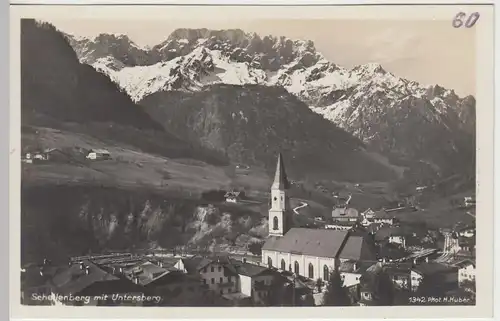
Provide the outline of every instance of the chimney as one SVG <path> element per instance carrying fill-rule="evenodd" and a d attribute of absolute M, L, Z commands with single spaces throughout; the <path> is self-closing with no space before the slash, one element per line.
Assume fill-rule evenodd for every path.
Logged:
<path fill-rule="evenodd" d="M 121 273 L 123 273 L 123 268 L 121 266 L 119 269 L 120 274 Z"/>
<path fill-rule="evenodd" d="M 429 258 L 427 255 L 425 258 L 425 262 L 428 263 L 429 262 Z"/>
<path fill-rule="evenodd" d="M 384 258 L 386 257 L 382 258 L 382 263 L 385 264 L 386 262 L 386 258 Z"/>
<path fill-rule="evenodd" d="M 82 271 L 85 267 L 84 263 L 82 262 L 80 262 L 80 268 Z"/>
<path fill-rule="evenodd" d="M 90 269 L 88 265 L 87 267 L 86 265 L 85 270 L 86 275 L 88 275 L 90 273 Z"/>
<path fill-rule="evenodd" d="M 356 261 L 353 265 L 353 272 L 357 271 L 357 263 Z"/>
<path fill-rule="evenodd" d="M 134 276 L 133 282 L 136 284 L 140 283 L 139 282 L 139 280 L 137 276 L 135 278 Z"/>

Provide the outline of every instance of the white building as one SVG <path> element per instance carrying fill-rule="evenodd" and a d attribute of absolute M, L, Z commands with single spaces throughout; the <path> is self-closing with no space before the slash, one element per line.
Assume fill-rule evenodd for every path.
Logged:
<path fill-rule="evenodd" d="M 476 269 L 475 264 L 473 261 L 469 260 L 464 260 L 454 265 L 458 267 L 458 281 L 459 285 L 463 285 L 467 283 L 468 282 L 475 282 L 476 274 Z"/>
<path fill-rule="evenodd" d="M 271 208 L 269 212 L 269 235 L 262 249 L 262 259 L 263 263 L 281 270 L 287 270 L 308 278 L 328 280 L 330 272 L 337 267 L 340 262 L 350 260 L 359 261 L 376 259 L 372 245 L 367 236 L 355 232 L 329 229 L 292 228 L 292 217 L 287 191 L 289 186 L 286 175 L 282 158 L 280 153 L 275 176 L 271 189 Z"/>
<path fill-rule="evenodd" d="M 111 157 L 110 152 L 106 150 L 102 149 L 91 149 L 86 157 L 88 159 L 94 160 L 103 159 L 110 159 Z"/>

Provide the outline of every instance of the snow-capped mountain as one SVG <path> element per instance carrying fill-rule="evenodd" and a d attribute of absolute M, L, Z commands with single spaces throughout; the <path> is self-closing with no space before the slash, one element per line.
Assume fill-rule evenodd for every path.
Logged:
<path fill-rule="evenodd" d="M 285 37 L 261 36 L 254 33 L 246 33 L 240 30 L 177 29 L 163 42 L 150 49 L 141 49 L 125 36 L 101 35 L 92 40 L 76 40 L 70 37 L 70 41 L 81 61 L 106 74 L 121 87 L 138 103 L 149 95 L 164 91 L 198 91 L 208 85 L 216 84 L 278 86 L 282 87 L 305 103 L 315 112 L 361 139 L 371 148 L 399 161 L 404 160 L 403 165 L 416 162 L 424 163 L 441 172 L 444 168 L 467 167 L 473 169 L 475 144 L 475 99 L 471 96 L 460 98 L 453 91 L 437 86 L 424 86 L 414 81 L 406 80 L 384 70 L 380 64 L 370 63 L 349 69 L 341 67 L 327 60 L 321 53 L 317 52 L 312 41 L 292 40 Z"/>

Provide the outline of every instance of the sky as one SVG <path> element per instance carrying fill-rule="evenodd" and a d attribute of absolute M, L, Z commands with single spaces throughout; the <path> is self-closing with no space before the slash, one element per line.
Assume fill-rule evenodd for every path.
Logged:
<path fill-rule="evenodd" d="M 424 85 L 438 84 L 446 88 L 454 90 L 460 96 L 475 95 L 476 69 L 475 47 L 476 43 L 475 29 L 452 28 L 449 21 L 433 20 L 418 21 L 396 20 L 323 20 L 319 19 L 303 20 L 254 20 L 234 21 L 194 20 L 164 21 L 146 20 L 142 21 L 112 20 L 49 20 L 60 30 L 77 36 L 94 37 L 101 33 L 120 33 L 128 35 L 130 39 L 140 46 L 153 46 L 165 40 L 172 31 L 178 28 L 241 29 L 247 32 L 255 32 L 260 35 L 286 36 L 292 39 L 312 40 L 317 48 L 329 61 L 350 69 L 356 65 L 373 62 L 380 63 L 385 69 L 397 76 L 416 81 Z"/>

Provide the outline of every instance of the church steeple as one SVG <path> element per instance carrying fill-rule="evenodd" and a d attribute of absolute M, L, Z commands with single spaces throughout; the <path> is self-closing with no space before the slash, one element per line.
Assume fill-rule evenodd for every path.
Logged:
<path fill-rule="evenodd" d="M 277 165 L 274 180 L 271 187 L 271 207 L 269 211 L 269 218 L 268 222 L 269 226 L 269 236 L 282 236 L 291 228 L 292 220 L 291 208 L 290 207 L 289 198 L 286 191 L 290 186 L 286 174 L 283 159 L 281 153 L 278 156 Z"/>
<path fill-rule="evenodd" d="M 272 185 L 272 189 L 282 189 L 284 190 L 289 188 L 289 184 L 285 170 L 281 152 L 280 154 L 279 152 L 276 170 L 273 184 Z"/>

